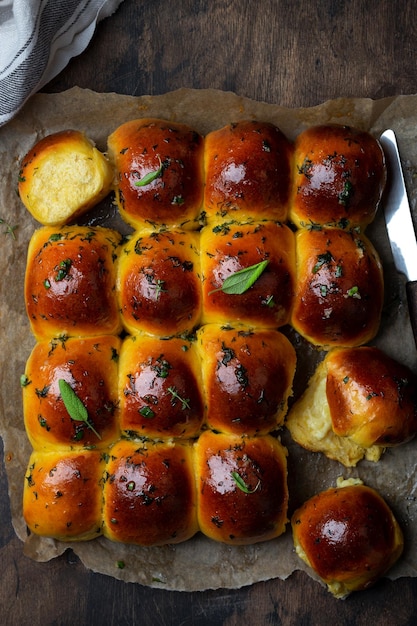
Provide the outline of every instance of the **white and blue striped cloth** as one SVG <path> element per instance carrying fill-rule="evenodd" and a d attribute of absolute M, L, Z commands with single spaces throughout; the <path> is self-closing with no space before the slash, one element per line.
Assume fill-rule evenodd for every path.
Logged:
<path fill-rule="evenodd" d="M 30 97 L 64 69 L 71 58 L 78 55 L 86 48 L 94 33 L 97 22 L 113 13 L 122 0 L 0 0 L 0 127 L 12 119 Z"/>

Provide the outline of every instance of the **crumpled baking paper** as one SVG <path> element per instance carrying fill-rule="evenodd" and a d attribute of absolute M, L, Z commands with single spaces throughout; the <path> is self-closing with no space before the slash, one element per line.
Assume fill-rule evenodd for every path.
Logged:
<path fill-rule="evenodd" d="M 236 588 L 272 578 L 284 579 L 298 568 L 317 578 L 295 554 L 289 524 L 285 534 L 275 540 L 246 547 L 234 547 L 214 542 L 200 535 L 180 545 L 146 548 L 113 543 L 103 538 L 84 543 L 64 543 L 28 534 L 22 515 L 22 495 L 25 472 L 31 449 L 24 430 L 19 379 L 34 342 L 25 312 L 23 292 L 27 245 L 37 224 L 22 205 L 16 192 L 20 161 L 30 147 L 44 135 L 63 129 L 73 128 L 83 130 L 104 152 L 107 137 L 116 127 L 127 120 L 142 117 L 157 117 L 188 124 L 203 134 L 234 121 L 251 118 L 273 122 L 291 139 L 308 126 L 319 123 L 342 123 L 368 130 L 377 136 L 388 127 L 393 128 L 397 135 L 413 212 L 416 218 L 417 187 L 415 183 L 417 174 L 417 96 L 401 96 L 375 101 L 368 99 L 336 99 L 311 108 L 291 109 L 250 100 L 228 92 L 182 89 L 159 96 L 132 97 L 113 94 L 100 94 L 77 88 L 58 94 L 39 94 L 33 97 L 15 119 L 0 130 L 0 219 L 5 220 L 0 226 L 0 433 L 3 438 L 13 524 L 26 554 L 38 561 L 47 561 L 71 547 L 88 569 L 124 580 L 164 589 L 189 591 L 221 588 Z M 335 484 L 337 476 L 358 477 L 379 491 L 393 509 L 405 533 L 405 550 L 401 559 L 387 575 L 391 579 L 417 575 L 417 471 L 416 466 L 417 440 L 387 451 L 378 464 L 363 461 L 355 468 L 348 469 L 316 453 L 310 453 L 293 442 L 284 428 L 280 436 L 289 451 L 288 463 L 290 500 L 289 514 L 310 496 Z M 396 273 L 387 239 L 382 212 L 366 232 L 380 253 L 385 270 L 386 298 L 380 333 L 373 343 L 417 372 L 417 356 L 408 316 L 404 280 Z M 294 387 L 294 399 L 303 391 L 321 355 L 289 328 L 288 334 L 297 351 L 298 363 Z M 90 223 L 125 229 L 110 197 L 85 218 Z M 121 560 L 126 565 L 122 570 L 117 565 Z"/>

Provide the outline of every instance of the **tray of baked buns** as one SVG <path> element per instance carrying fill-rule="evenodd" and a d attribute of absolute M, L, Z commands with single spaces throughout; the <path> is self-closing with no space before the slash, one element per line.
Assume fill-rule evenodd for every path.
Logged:
<path fill-rule="evenodd" d="M 20 384 L 13 389 L 14 402 L 2 405 L 2 427 L 14 525 L 32 559 L 47 560 L 71 547 L 89 568 L 129 581 L 178 590 L 235 587 L 304 570 L 324 584 L 337 599 L 371 585 L 382 576 L 415 575 L 414 439 L 417 429 L 417 366 L 402 282 L 392 264 L 381 211 L 389 173 L 377 134 L 396 124 L 398 106 L 413 116 L 412 97 L 385 101 L 339 100 L 308 110 L 290 110 L 215 91 L 184 90 L 163 96 L 137 98 L 75 90 L 63 94 L 37 96 L 11 125 L 2 130 L 9 171 L 2 182 L 3 208 L 11 197 L 7 178 L 14 167 L 18 190 L 5 214 L 9 274 L 15 278 L 2 288 L 2 327 L 8 330 L 1 375 L 4 383 L 7 354 Z M 404 155 L 412 163 L 405 123 L 405 114 L 396 128 Z"/>

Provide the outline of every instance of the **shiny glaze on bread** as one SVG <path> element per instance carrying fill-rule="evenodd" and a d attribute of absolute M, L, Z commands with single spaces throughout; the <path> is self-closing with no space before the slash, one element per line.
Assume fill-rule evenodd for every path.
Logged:
<path fill-rule="evenodd" d="M 289 217 L 298 227 L 329 226 L 344 228 L 366 227 L 374 218 L 380 202 L 387 178 L 385 159 L 383 150 L 379 142 L 370 133 L 348 126 L 332 124 L 312 126 L 300 133 L 295 140 L 294 153 L 293 190 Z"/>
<path fill-rule="evenodd" d="M 136 229 L 141 227 L 153 225 L 174 228 L 196 228 L 202 207 L 203 185 L 203 137 L 186 125 L 159 119 L 145 118 L 127 122 L 116 129 L 108 138 L 108 149 L 116 171 L 117 179 L 115 190 L 118 207 L 123 218 Z"/>
<path fill-rule="evenodd" d="M 295 546 L 298 554 L 322 579 L 336 597 L 344 597 L 351 592 L 367 588 L 376 582 L 393 564 L 400 557 L 403 547 L 403 535 L 398 523 L 388 505 L 376 491 L 364 485 L 356 484 L 329 489 L 314 496 L 302 505 L 293 515 L 291 521 Z"/>
<path fill-rule="evenodd" d="M 211 539 L 233 545 L 242 545 L 260 542 L 277 537 L 284 532 L 287 519 L 288 496 L 286 450 L 277 439 L 269 435 L 261 437 L 244 437 L 222 434 L 208 430 L 200 436 L 195 445 L 195 469 L 198 497 L 198 517 L 200 530 Z"/>
<path fill-rule="evenodd" d="M 244 326 L 224 327 L 218 324 L 207 324 L 198 330 L 198 346 L 201 356 L 203 383 L 207 407 L 207 422 L 210 428 L 225 433 L 254 435 L 267 434 L 281 425 L 287 410 L 288 400 L 291 394 L 296 362 L 295 350 L 287 338 L 277 330 L 253 329 Z"/>
<path fill-rule="evenodd" d="M 333 346 L 356 346 L 370 341 L 378 331 L 384 296 L 384 287 L 382 267 L 377 251 L 364 234 L 336 229 L 304 230 L 296 233 L 297 288 L 291 322 L 295 329 L 314 344 L 329 348 Z"/>
<path fill-rule="evenodd" d="M 206 136 L 204 152 L 205 174 L 204 209 L 208 222 L 232 219 L 242 220 L 249 217 L 257 220 L 268 219 L 283 221 L 287 220 L 289 194 L 290 190 L 292 145 L 279 128 L 270 123 L 260 122 L 253 120 L 245 120 L 230 124 L 220 129 L 213 131 Z"/>

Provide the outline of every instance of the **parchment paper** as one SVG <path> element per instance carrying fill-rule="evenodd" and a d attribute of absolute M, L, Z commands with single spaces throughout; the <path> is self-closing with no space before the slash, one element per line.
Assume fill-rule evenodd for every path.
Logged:
<path fill-rule="evenodd" d="M 234 121 L 250 118 L 274 122 L 291 140 L 308 125 L 331 122 L 344 123 L 368 130 L 377 136 L 389 126 L 396 131 L 402 156 L 413 211 L 416 218 L 417 186 L 417 96 L 402 96 L 376 101 L 365 99 L 336 99 L 308 109 L 289 109 L 254 101 L 216 90 L 180 90 L 160 96 L 131 97 L 114 94 L 101 94 L 75 88 L 57 95 L 40 94 L 33 97 L 17 118 L 0 130 L 0 217 L 13 227 L 16 240 L 6 232 L 6 224 L 0 224 L 0 433 L 3 437 L 13 525 L 27 555 L 38 561 L 48 561 L 71 547 L 89 569 L 121 579 L 159 588 L 188 591 L 220 588 L 235 588 L 274 578 L 286 579 L 295 569 L 302 569 L 315 578 L 294 553 L 290 528 L 279 539 L 247 547 L 231 547 L 211 541 L 200 535 L 183 544 L 154 548 L 143 548 L 113 543 L 101 538 L 85 543 L 63 543 L 27 535 L 21 505 L 24 476 L 31 449 L 24 431 L 19 378 L 34 342 L 30 332 L 24 306 L 23 289 L 27 246 L 34 229 L 39 226 L 26 211 L 16 193 L 20 160 L 31 146 L 47 133 L 69 128 L 82 129 L 105 151 L 107 136 L 124 121 L 140 117 L 156 117 L 187 123 L 203 134 Z M 319 491 L 335 484 L 337 476 L 359 477 L 367 484 L 379 490 L 393 509 L 405 533 L 406 548 L 400 561 L 389 573 L 389 578 L 417 575 L 417 439 L 406 445 L 387 451 L 378 464 L 363 462 L 349 470 L 319 454 L 309 453 L 293 443 L 284 428 L 280 436 L 290 452 L 288 461 L 290 500 L 289 514 L 306 499 Z M 385 268 L 386 300 L 380 334 L 373 343 L 417 371 L 417 357 L 408 317 L 403 279 L 395 273 L 381 212 L 367 233 L 379 251 Z M 321 355 L 288 328 L 288 334 L 298 352 L 298 365 L 294 388 L 295 398 L 300 394 Z M 109 198 L 87 217 L 88 222 L 125 228 Z M 124 570 L 117 567 L 117 561 L 125 561 Z"/>

